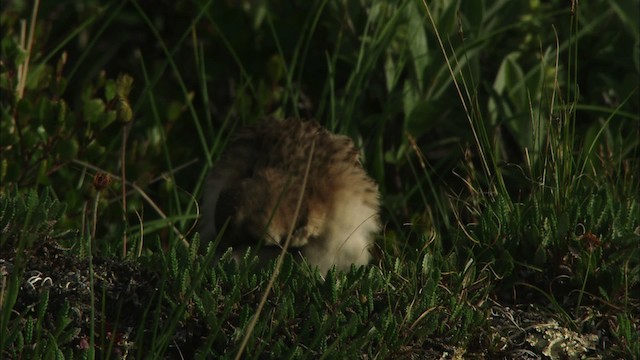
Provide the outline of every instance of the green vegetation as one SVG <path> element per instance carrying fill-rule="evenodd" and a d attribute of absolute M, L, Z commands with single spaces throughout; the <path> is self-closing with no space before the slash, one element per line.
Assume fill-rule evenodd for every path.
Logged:
<path fill-rule="evenodd" d="M 269 2 L 201 0 L 162 2 L 92 1 L 3 2 L 1 15 L 0 106 L 0 349 L 2 358 L 234 358 L 275 267 L 260 268 L 249 255 L 238 265 L 226 254 L 217 262 L 216 242 L 202 244 L 194 230 L 204 177 L 235 129 L 269 115 L 314 118 L 331 130 L 350 135 L 363 150 L 365 166 L 381 186 L 385 230 L 377 241 L 376 260 L 369 267 L 329 273 L 325 278 L 287 256 L 244 350 L 242 358 L 518 358 L 534 352 L 544 358 L 640 358 L 640 16 L 635 0 L 583 3 L 560 1 L 315 1 Z"/>

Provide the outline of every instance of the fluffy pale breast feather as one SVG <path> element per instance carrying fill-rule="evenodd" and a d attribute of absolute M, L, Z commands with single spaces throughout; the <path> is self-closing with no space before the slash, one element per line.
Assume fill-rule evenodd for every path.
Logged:
<path fill-rule="evenodd" d="M 299 251 L 310 264 L 324 273 L 333 266 L 346 271 L 352 264 L 364 265 L 369 262 L 375 234 L 380 231 L 378 188 L 374 181 L 367 175 L 360 162 L 358 150 L 348 137 L 331 133 L 315 122 L 295 119 L 278 120 L 269 118 L 252 127 L 246 128 L 238 132 L 210 173 L 204 191 L 200 232 L 203 241 L 212 241 L 224 223 L 229 221 L 229 226 L 222 237 L 222 250 L 232 246 L 236 252 L 243 251 L 248 246 L 256 246 L 263 238 L 265 246 L 259 255 L 269 258 L 278 252 L 272 250 L 283 244 L 290 227 L 294 229 L 291 246 Z M 294 212 L 300 195 L 311 145 L 316 141 L 299 218 L 294 220 Z"/>

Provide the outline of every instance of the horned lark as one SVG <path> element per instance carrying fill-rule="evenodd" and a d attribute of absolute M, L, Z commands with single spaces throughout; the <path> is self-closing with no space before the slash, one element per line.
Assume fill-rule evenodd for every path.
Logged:
<path fill-rule="evenodd" d="M 293 232 L 290 248 L 305 258 L 310 265 L 325 273 L 334 265 L 339 269 L 348 270 L 352 264 L 366 265 L 371 257 L 369 249 L 373 244 L 375 234 L 380 232 L 378 187 L 362 167 L 358 150 L 350 138 L 329 132 L 315 122 L 296 119 L 277 120 L 270 118 L 238 132 L 212 170 L 206 182 L 200 224 L 200 234 L 204 241 L 211 241 L 228 220 L 228 227 L 222 237 L 222 248 L 233 247 L 235 255 L 240 255 L 250 246 L 263 245 L 258 254 L 262 259 L 276 256 L 291 228 Z M 306 186 L 301 196 L 309 155 L 311 160 Z M 298 217 L 293 218 L 300 197 L 302 201 Z M 311 155 L 312 142 L 316 143 Z"/>

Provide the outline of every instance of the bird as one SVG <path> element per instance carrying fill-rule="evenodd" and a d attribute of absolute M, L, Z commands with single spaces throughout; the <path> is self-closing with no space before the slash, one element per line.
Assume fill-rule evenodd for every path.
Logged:
<path fill-rule="evenodd" d="M 312 267 L 326 274 L 332 267 L 347 272 L 352 265 L 361 266 L 369 263 L 376 236 L 380 231 L 380 197 L 377 183 L 366 172 L 361 162 L 360 151 L 349 137 L 330 132 L 315 121 L 296 118 L 277 119 L 269 117 L 237 131 L 211 170 L 204 183 L 199 233 L 203 242 L 212 241 L 227 223 L 219 248 L 227 249 L 231 247 L 237 261 L 243 256 L 248 247 L 258 248 L 258 257 L 262 260 L 273 259 L 278 255 L 291 229 L 290 251 L 300 255 Z M 294 216 L 300 200 L 299 215 Z M 308 161 L 308 175 L 305 182 Z"/>

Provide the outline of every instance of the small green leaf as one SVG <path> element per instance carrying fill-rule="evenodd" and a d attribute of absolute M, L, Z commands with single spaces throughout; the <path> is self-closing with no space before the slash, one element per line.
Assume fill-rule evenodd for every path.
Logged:
<path fill-rule="evenodd" d="M 180 103 L 176 101 L 170 101 L 167 107 L 166 114 L 167 120 L 173 122 L 178 119 L 184 108 L 181 103 Z"/>
<path fill-rule="evenodd" d="M 285 71 L 284 64 L 281 57 L 277 54 L 273 54 L 270 58 L 267 63 L 267 74 L 269 78 L 273 82 L 279 81 L 283 78 Z"/>
<path fill-rule="evenodd" d="M 115 121 L 117 117 L 117 112 L 112 110 L 111 111 L 107 111 L 100 116 L 99 119 L 100 129 L 104 129 Z"/>
<path fill-rule="evenodd" d="M 11 60 L 13 66 L 17 67 L 22 64 L 23 64 L 26 57 L 26 53 L 18 43 L 17 41 L 17 37 L 13 36 L 3 36 L 1 43 L 1 48 L 3 56 Z"/>
<path fill-rule="evenodd" d="M 72 125 L 66 121 L 68 119 L 67 114 L 68 116 L 68 111 L 66 102 L 64 100 L 61 100 L 57 101 L 57 110 L 56 119 L 60 127 L 61 126 L 67 126 Z"/>
<path fill-rule="evenodd" d="M 133 112 L 127 99 L 125 98 L 121 98 L 118 100 L 117 107 L 117 117 L 120 122 L 127 123 L 133 120 Z"/>
<path fill-rule="evenodd" d="M 76 139 L 63 139 L 57 144 L 56 149 L 57 154 L 61 160 L 70 160 L 76 157 L 80 148 Z"/>
<path fill-rule="evenodd" d="M 26 148 L 34 148 L 38 145 L 40 138 L 39 140 L 39 135 L 37 131 L 32 131 L 32 129 L 26 128 L 24 129 L 23 130 L 22 139 L 22 143 L 24 144 Z"/>
<path fill-rule="evenodd" d="M 38 303 L 38 319 L 44 321 L 44 316 L 47 310 L 49 301 L 49 292 L 50 291 L 47 290 L 43 291 L 40 297 L 40 301 Z"/>
<path fill-rule="evenodd" d="M 33 332 L 35 323 L 35 319 L 31 318 L 30 318 L 26 321 L 25 328 L 25 334 L 24 338 L 26 343 L 29 344 L 32 342 L 33 338 Z"/>
<path fill-rule="evenodd" d="M 545 265 L 547 261 L 547 257 L 545 249 L 543 246 L 539 246 L 536 251 L 534 255 L 534 263 L 536 266 L 540 266 L 540 267 Z"/>
<path fill-rule="evenodd" d="M 116 91 L 119 97 L 127 99 L 129 95 L 133 84 L 133 79 L 130 75 L 126 74 L 123 74 L 119 75 L 116 81 Z"/>
<path fill-rule="evenodd" d="M 111 101 L 116 97 L 117 93 L 117 88 L 116 83 L 113 79 L 108 79 L 105 84 L 105 97 L 106 101 L 110 102 Z"/>
<path fill-rule="evenodd" d="M 37 183 L 43 185 L 49 185 L 52 183 L 51 182 L 48 176 L 49 164 L 49 163 L 46 159 L 41 162 L 39 167 L 37 179 Z"/>
<path fill-rule="evenodd" d="M 426 33 L 424 24 L 423 13 L 420 5 L 416 1 L 413 8 L 410 6 L 407 7 L 407 15 L 409 18 L 408 27 L 409 41 L 410 45 L 409 48 L 411 52 L 414 66 L 414 70 L 417 78 L 417 86 L 420 92 L 422 91 L 425 70 L 429 62 L 429 53 Z"/>
<path fill-rule="evenodd" d="M 104 103 L 101 99 L 92 99 L 85 102 L 83 108 L 83 112 L 85 120 L 89 123 L 94 124 L 98 123 L 103 119 L 99 116 L 105 112 L 106 107 Z"/>
<path fill-rule="evenodd" d="M 425 134 L 431 129 L 444 126 L 450 127 L 454 124 L 449 123 L 444 125 L 441 119 L 447 119 L 446 114 L 450 111 L 437 101 L 422 101 L 416 103 L 410 108 L 405 108 L 407 116 L 405 122 L 405 130 L 415 137 L 419 137 Z"/>
<path fill-rule="evenodd" d="M 105 147 L 94 140 L 87 147 L 87 159 L 90 161 L 94 161 L 100 159 L 104 153 L 105 153 L 106 149 Z"/>

